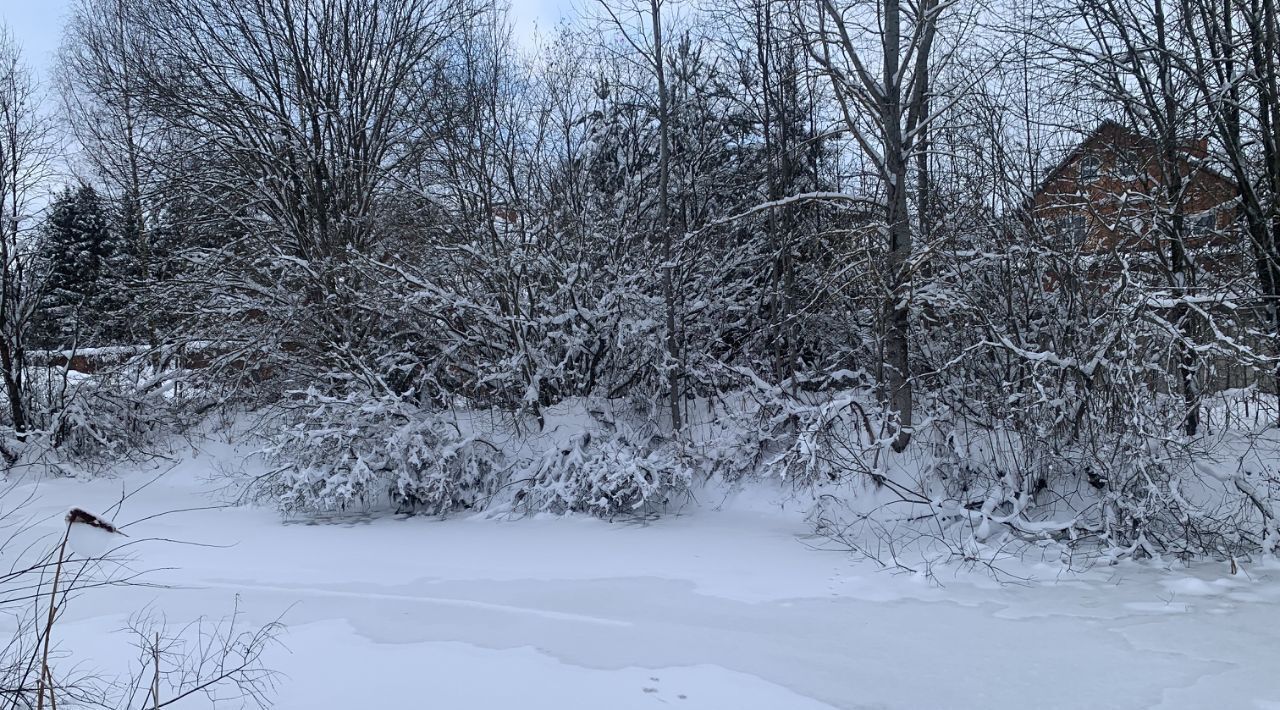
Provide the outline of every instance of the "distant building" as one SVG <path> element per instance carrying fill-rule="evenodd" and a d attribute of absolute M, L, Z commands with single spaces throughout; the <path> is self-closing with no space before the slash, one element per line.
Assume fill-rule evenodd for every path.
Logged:
<path fill-rule="evenodd" d="M 1104 122 L 1071 151 L 1041 183 L 1033 195 L 1031 214 L 1039 226 L 1054 236 L 1062 248 L 1088 256 L 1123 255 L 1134 270 L 1159 272 L 1168 252 L 1168 243 L 1158 231 L 1159 216 L 1179 212 L 1183 219 L 1184 243 L 1198 273 L 1228 279 L 1243 267 L 1241 237 L 1237 229 L 1237 191 L 1235 183 L 1207 165 L 1207 143 L 1203 140 L 1190 142 L 1179 149 L 1175 160 L 1178 178 L 1183 182 L 1181 205 L 1172 205 L 1166 193 L 1166 176 L 1157 143 L 1114 122 Z M 1097 259 L 1100 274 L 1112 271 L 1106 259 Z"/>
<path fill-rule="evenodd" d="M 1083 286 L 1105 292 L 1116 284 L 1120 273 L 1147 291 L 1151 310 L 1171 314 L 1181 299 L 1193 299 L 1198 312 L 1217 315 L 1213 332 L 1265 355 L 1274 349 L 1270 338 L 1257 336 L 1266 313 L 1256 291 L 1252 251 L 1240 223 L 1237 185 L 1209 165 L 1206 140 L 1191 141 L 1177 149 L 1173 162 L 1182 185 L 1179 204 L 1173 204 L 1159 144 L 1114 122 L 1104 122 L 1069 152 L 1033 192 L 1029 214 L 1035 228 L 1048 235 L 1057 248 L 1080 259 L 1085 268 L 1074 273 L 1087 279 Z M 1204 384 L 1208 392 L 1256 384 L 1271 392 L 1276 384 L 1266 375 L 1234 358 L 1211 357 Z M 1170 264 L 1171 244 L 1159 225 L 1169 225 L 1174 214 L 1181 215 L 1183 243 L 1193 270 L 1179 285 Z M 1045 281 L 1046 289 L 1056 289 L 1062 275 L 1050 272 Z M 1187 287 L 1174 299 L 1177 285 Z"/>

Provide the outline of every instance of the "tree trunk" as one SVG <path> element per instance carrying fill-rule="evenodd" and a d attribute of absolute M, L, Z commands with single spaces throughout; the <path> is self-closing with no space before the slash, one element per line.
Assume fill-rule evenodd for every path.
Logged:
<path fill-rule="evenodd" d="M 654 53 L 653 57 L 659 100 L 659 125 L 660 133 L 658 221 L 661 239 L 663 261 L 662 270 L 662 286 L 665 309 L 665 342 L 667 353 L 667 383 L 672 429 L 678 433 L 682 428 L 681 403 L 680 349 L 676 330 L 676 303 L 674 289 L 674 277 L 673 248 L 669 210 L 668 186 L 670 169 L 669 102 L 666 81 L 661 12 L 661 0 L 650 0 Z"/>
<path fill-rule="evenodd" d="M 891 408 L 898 417 L 899 432 L 893 444 L 894 451 L 903 451 L 910 441 L 913 409 L 913 396 L 909 357 L 909 258 L 912 242 L 907 195 L 908 168 L 902 126 L 900 59 L 901 10 L 899 0 L 887 0 L 884 7 L 884 100 L 880 112 L 886 152 L 887 191 L 886 195 L 889 244 L 887 267 L 891 281 L 885 305 L 885 342 L 888 396 Z"/>

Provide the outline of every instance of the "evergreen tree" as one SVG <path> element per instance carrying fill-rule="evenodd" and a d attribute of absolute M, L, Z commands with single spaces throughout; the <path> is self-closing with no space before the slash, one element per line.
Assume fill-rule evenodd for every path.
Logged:
<path fill-rule="evenodd" d="M 50 206 L 44 227 L 44 257 L 48 265 L 48 278 L 40 336 L 42 343 L 52 346 L 76 343 L 82 346 L 92 341 L 110 340 L 115 332 L 114 315 L 120 300 L 116 281 L 118 263 L 124 256 L 115 238 L 103 199 L 91 185 L 64 189 Z"/>

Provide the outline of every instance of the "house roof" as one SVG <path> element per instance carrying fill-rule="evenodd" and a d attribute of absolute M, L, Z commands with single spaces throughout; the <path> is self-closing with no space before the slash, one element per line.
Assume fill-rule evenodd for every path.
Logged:
<path fill-rule="evenodd" d="M 1111 128 L 1126 130 L 1120 124 L 1108 118 L 1099 124 L 1083 139 L 1075 144 L 1072 148 L 1046 175 L 1037 185 L 1032 192 L 1033 195 L 1042 193 L 1057 177 L 1083 153 L 1086 146 L 1099 138 L 1104 130 Z"/>
<path fill-rule="evenodd" d="M 1031 193 L 1033 197 L 1042 193 L 1057 179 L 1066 168 L 1073 164 L 1088 147 L 1101 139 L 1106 132 L 1115 131 L 1140 144 L 1146 144 L 1149 148 L 1157 145 L 1155 140 L 1128 128 L 1116 121 L 1108 119 L 1101 122 L 1069 151 L 1039 183 Z M 1236 182 L 1210 166 L 1201 164 L 1195 166 L 1198 171 L 1212 176 L 1234 187 Z"/>

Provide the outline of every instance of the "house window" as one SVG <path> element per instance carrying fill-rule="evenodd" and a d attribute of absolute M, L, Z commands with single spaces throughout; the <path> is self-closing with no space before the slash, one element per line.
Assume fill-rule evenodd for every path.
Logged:
<path fill-rule="evenodd" d="M 1087 234 L 1087 221 L 1085 216 L 1081 215 L 1069 215 L 1056 218 L 1055 223 L 1055 231 L 1059 237 L 1068 240 L 1074 244 L 1083 244 Z"/>
<path fill-rule="evenodd" d="M 1190 235 L 1197 237 L 1207 237 L 1215 231 L 1216 227 L 1216 213 L 1209 211 L 1190 217 Z"/>
<path fill-rule="evenodd" d="M 1126 150 L 1120 153 L 1116 160 L 1116 173 L 1118 177 L 1129 179 L 1133 179 L 1139 177 L 1140 173 L 1139 168 L 1139 161 L 1135 153 Z"/>
<path fill-rule="evenodd" d="M 1081 182 L 1091 182 L 1098 179 L 1101 165 L 1101 159 L 1094 155 L 1086 155 L 1081 159 L 1079 173 Z"/>

